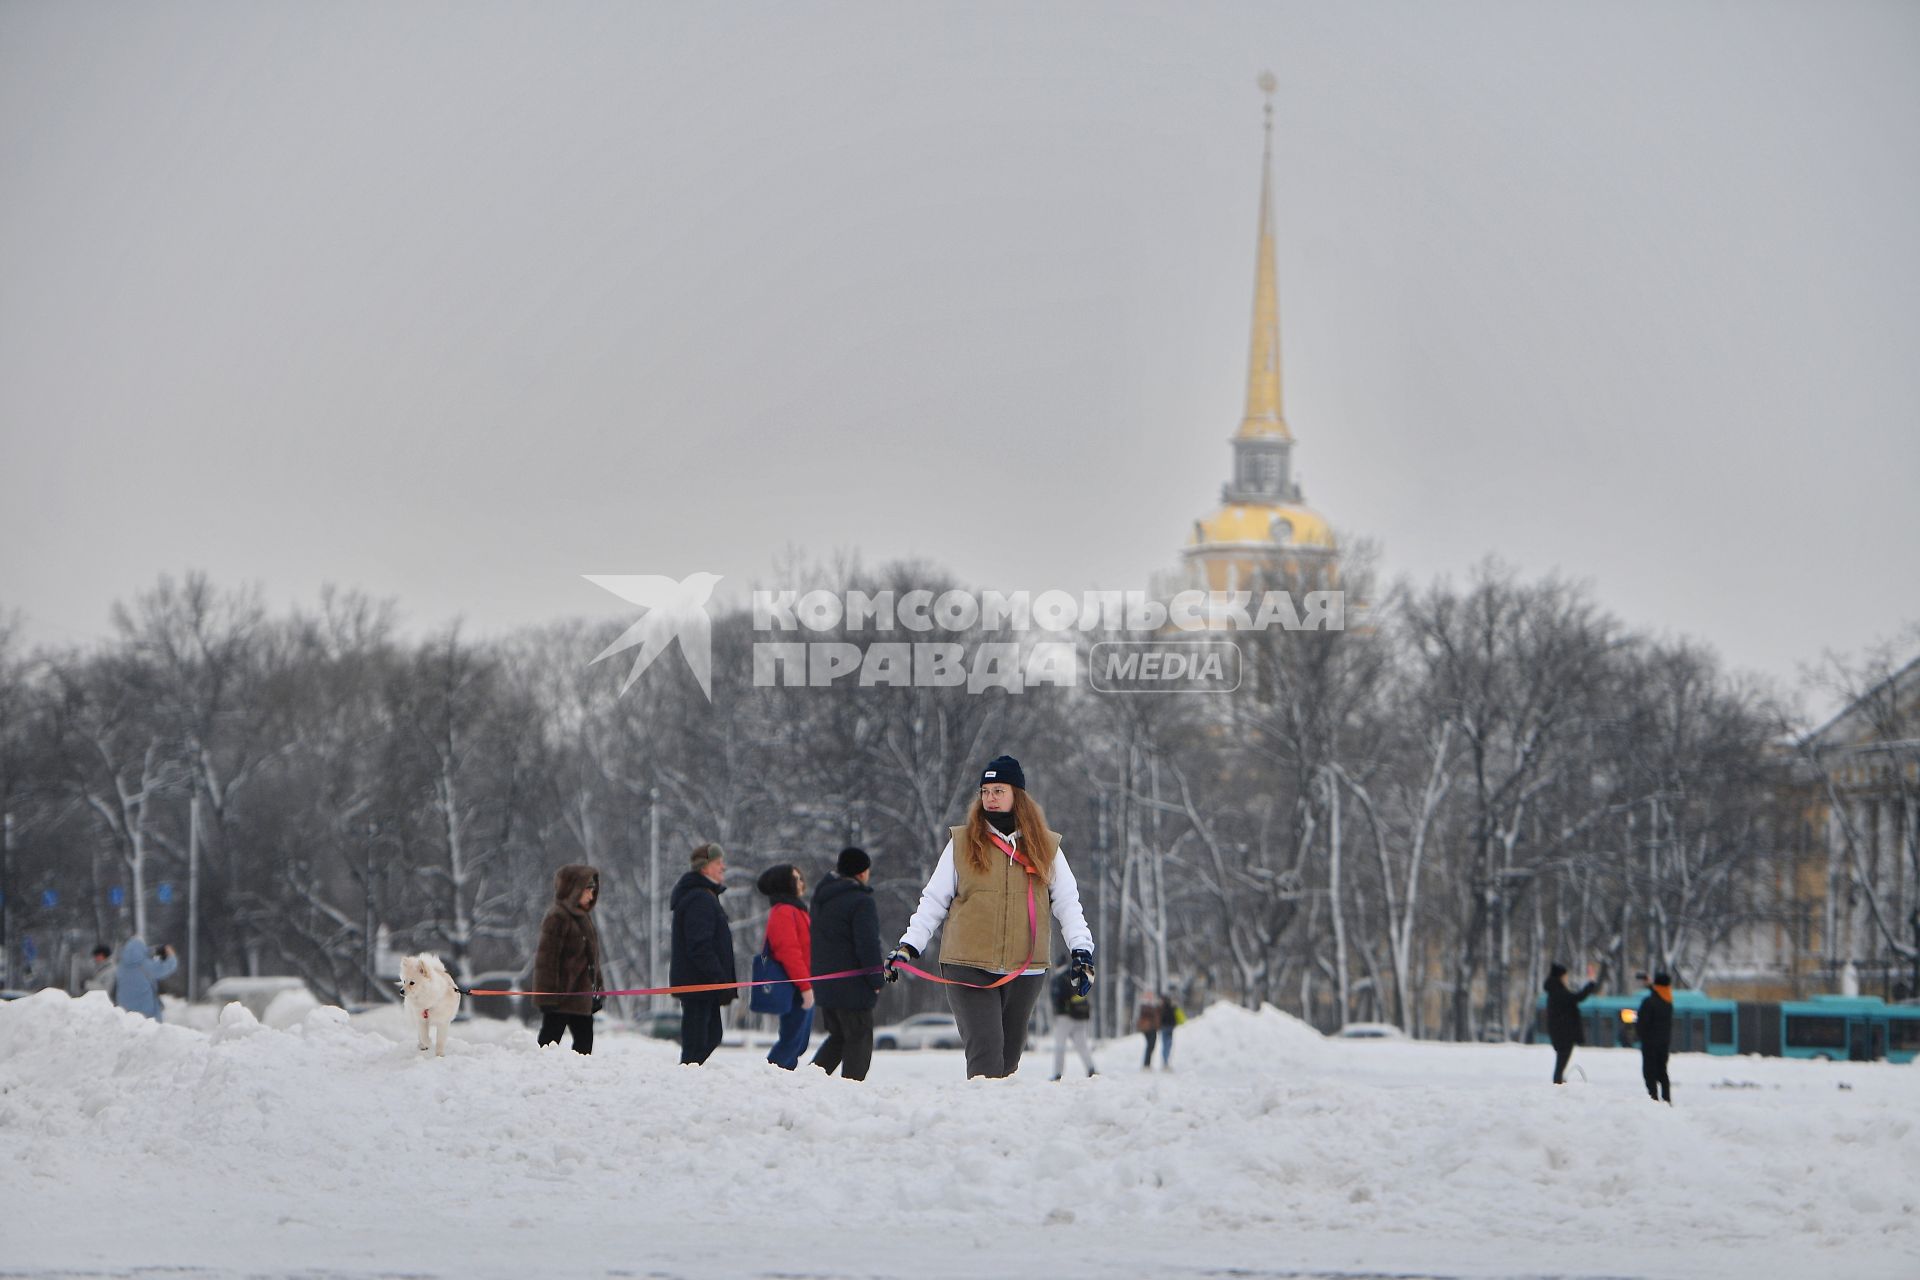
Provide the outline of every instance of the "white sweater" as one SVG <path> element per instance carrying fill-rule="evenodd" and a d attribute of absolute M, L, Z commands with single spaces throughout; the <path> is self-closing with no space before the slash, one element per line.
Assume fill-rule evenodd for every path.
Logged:
<path fill-rule="evenodd" d="M 934 933 L 948 914 L 958 886 L 953 844 L 950 838 L 944 848 L 932 876 L 922 892 L 918 906 L 901 941 L 922 953 L 926 951 Z M 1074 876 L 1062 851 L 1056 851 L 1049 893 L 1052 911 L 1070 950 L 1094 951 L 1094 942 L 1084 916 Z M 1029 965 L 1025 973 L 1046 973 L 1051 957 L 1036 957 L 1041 963 Z M 1018 849 L 1019 832 L 1005 838 Z"/>

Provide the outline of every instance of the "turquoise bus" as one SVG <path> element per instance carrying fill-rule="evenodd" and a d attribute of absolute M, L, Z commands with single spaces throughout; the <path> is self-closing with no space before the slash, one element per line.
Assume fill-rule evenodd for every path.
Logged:
<path fill-rule="evenodd" d="M 1742 1051 L 1738 1039 L 1738 1007 L 1734 1001 L 1713 998 L 1698 990 L 1680 989 L 1673 991 L 1672 1047 L 1674 1051 L 1704 1052 L 1715 1055 L 1733 1055 Z M 1633 1025 L 1639 1005 L 1648 993 L 1643 989 L 1626 995 L 1593 995 L 1579 1005 L 1588 1045 L 1596 1047 L 1638 1047 Z M 1537 1001 L 1533 1042 L 1544 1044 L 1549 1042 L 1545 1027 L 1545 993 Z"/>
<path fill-rule="evenodd" d="M 1769 1055 L 1842 1061 L 1873 1061 L 1912 1062 L 1920 1048 L 1920 1007 L 1888 1004 L 1879 997 L 1817 995 L 1806 1000 L 1774 1004 L 1742 1003 L 1742 1050 Z"/>
<path fill-rule="evenodd" d="M 1676 1052 L 1703 1052 L 1714 1055 L 1752 1054 L 1843 1061 L 1913 1062 L 1920 1053 L 1920 1004 L 1889 1004 L 1877 997 L 1821 995 L 1800 1002 L 1738 1002 L 1710 997 L 1698 990 L 1675 990 L 1671 1048 Z M 1637 1047 L 1634 1023 L 1645 989 L 1622 995 L 1593 996 L 1580 1004 L 1587 1044 L 1597 1047 Z M 1533 1043 L 1546 1044 L 1544 993 L 1537 1001 Z"/>

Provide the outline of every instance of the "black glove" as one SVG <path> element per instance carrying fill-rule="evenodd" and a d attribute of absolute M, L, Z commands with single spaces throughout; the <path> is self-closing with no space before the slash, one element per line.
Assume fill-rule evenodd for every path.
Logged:
<path fill-rule="evenodd" d="M 1072 952 L 1072 972 L 1075 983 L 1075 994 L 1081 997 L 1087 996 L 1093 983 L 1095 975 L 1095 968 L 1091 951 L 1077 949 Z"/>
<path fill-rule="evenodd" d="M 885 961 L 885 980 L 890 983 L 896 981 L 899 975 L 896 966 L 903 961 L 917 960 L 920 954 L 916 949 L 902 941 L 890 952 Z"/>

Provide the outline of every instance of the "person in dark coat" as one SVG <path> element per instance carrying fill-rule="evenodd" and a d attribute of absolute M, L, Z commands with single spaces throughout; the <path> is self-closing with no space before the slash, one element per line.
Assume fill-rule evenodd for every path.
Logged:
<path fill-rule="evenodd" d="M 537 1043 L 542 1047 L 559 1042 L 564 1031 L 570 1034 L 574 1051 L 585 1055 L 592 1052 L 594 1015 L 602 1001 L 589 993 L 603 989 L 597 929 L 592 916 L 600 883 L 597 871 L 591 866 L 569 863 L 555 872 L 554 899 L 541 923 L 533 974 L 533 989 L 537 992 L 568 994 L 534 996 L 534 1005 L 543 1012 Z"/>
<path fill-rule="evenodd" d="M 863 976 L 832 979 L 815 983 L 815 1001 L 827 1034 L 811 1062 L 831 1075 L 837 1066 L 845 1080 L 864 1080 L 870 1067 L 873 1049 L 874 1011 L 881 984 L 882 947 L 871 883 L 871 859 L 863 850 L 850 846 L 840 852 L 835 871 L 816 890 L 813 898 L 812 973 L 834 973 L 860 969 L 872 970 Z"/>
<path fill-rule="evenodd" d="M 1158 1034 L 1162 1071 L 1170 1071 L 1170 1055 L 1174 1032 L 1177 1026 L 1184 1022 L 1186 1016 L 1168 993 L 1160 996 Z"/>
<path fill-rule="evenodd" d="M 1640 1005 L 1636 1017 L 1636 1031 L 1642 1058 L 1643 1078 L 1651 1098 L 1657 1102 L 1664 1101 L 1671 1105 L 1671 1088 L 1668 1076 L 1668 1062 L 1671 1043 L 1673 1010 L 1671 980 L 1666 972 L 1656 972 L 1652 978 L 1650 992 Z"/>
<path fill-rule="evenodd" d="M 670 897 L 672 923 L 670 985 L 736 984 L 738 980 L 729 920 L 719 901 L 726 867 L 725 852 L 718 844 L 705 843 L 692 850 L 690 869 L 675 886 Z M 718 990 L 686 993 L 675 996 L 682 1002 L 681 1063 L 703 1064 L 719 1044 L 722 1036 L 721 1007 L 735 998 L 738 989 L 731 985 Z"/>
<path fill-rule="evenodd" d="M 1136 1029 L 1144 1036 L 1143 1070 L 1150 1070 L 1155 1043 L 1160 1029 L 1160 998 L 1158 993 L 1148 992 L 1141 1001 L 1136 1021 Z"/>
<path fill-rule="evenodd" d="M 1554 963 L 1545 984 L 1547 1033 L 1555 1051 L 1554 1084 L 1563 1084 L 1565 1071 L 1575 1046 L 1585 1042 L 1584 1027 L 1579 1008 L 1580 1003 L 1594 994 L 1599 988 L 1599 978 L 1584 985 L 1577 993 L 1569 989 L 1566 983 L 1567 966 Z"/>

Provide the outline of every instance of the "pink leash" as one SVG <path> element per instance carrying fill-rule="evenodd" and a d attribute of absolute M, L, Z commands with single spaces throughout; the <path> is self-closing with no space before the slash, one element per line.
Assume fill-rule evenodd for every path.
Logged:
<path fill-rule="evenodd" d="M 805 977 L 726 983 L 687 984 L 653 988 L 566 992 L 525 991 L 514 989 L 466 989 L 463 994 L 472 996 L 569 997 L 643 996 L 718 991 L 807 981 L 811 983 L 834 979 L 867 976 L 884 971 L 883 965 Z M 1030 965 L 1037 942 L 1037 912 L 1033 884 L 1037 874 L 1027 859 L 997 833 L 989 831 L 995 845 L 1026 872 L 1027 910 L 1029 921 L 1029 944 L 1027 956 L 1019 968 L 988 984 L 976 984 L 950 979 L 923 970 L 905 961 L 896 962 L 898 967 L 926 981 L 978 990 L 992 990 L 1023 976 Z"/>
<path fill-rule="evenodd" d="M 996 845 L 1013 861 L 1019 864 L 1026 873 L 1027 909 L 1029 920 L 1029 946 L 1027 956 L 1019 968 L 988 984 L 976 984 L 946 978 L 923 970 L 905 961 L 897 961 L 897 967 L 927 981 L 977 990 L 991 990 L 1005 985 L 1024 974 L 1031 963 L 1037 943 L 1037 914 L 1033 884 L 1037 874 L 1031 865 L 1018 851 L 996 832 L 988 831 Z"/>

